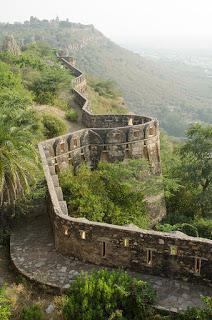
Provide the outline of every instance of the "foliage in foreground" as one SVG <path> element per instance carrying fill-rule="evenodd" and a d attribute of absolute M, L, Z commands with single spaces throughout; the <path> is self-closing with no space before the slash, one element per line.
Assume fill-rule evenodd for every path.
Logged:
<path fill-rule="evenodd" d="M 51 114 L 47 114 L 47 113 L 43 115 L 42 120 L 44 127 L 45 136 L 48 138 L 52 138 L 66 133 L 67 129 L 66 123 L 61 119 L 58 117 Z"/>
<path fill-rule="evenodd" d="M 34 305 L 24 307 L 21 312 L 20 315 L 20 320 L 42 320 L 44 319 L 44 315 L 39 305 L 33 304 Z"/>
<path fill-rule="evenodd" d="M 86 274 L 81 274 L 71 285 L 67 298 L 63 307 L 64 320 L 76 319 L 74 320 L 91 320 L 96 319 L 100 320 L 111 319 L 119 319 L 126 320 L 130 319 L 135 320 L 145 320 L 152 312 L 152 307 L 151 307 L 155 300 L 155 293 L 151 286 L 147 282 L 130 277 L 126 272 L 116 271 L 111 272 L 104 269 L 92 272 L 91 275 Z"/>
<path fill-rule="evenodd" d="M 5 292 L 3 287 L 1 288 L 0 286 L 0 319 L 3 320 L 9 320 L 11 315 L 11 305 L 9 299 L 5 296 Z"/>
<path fill-rule="evenodd" d="M 5 116 L 1 115 L 0 118 L 0 191 L 1 205 L 5 200 L 9 203 L 14 202 L 19 194 L 29 189 L 29 185 L 32 180 L 36 178 L 36 165 L 38 168 L 38 158 L 36 150 L 33 144 L 33 138 L 29 131 L 25 130 L 22 126 L 17 126 L 16 122 L 9 119 Z"/>
<path fill-rule="evenodd" d="M 176 320 L 211 320 L 212 318 L 212 298 L 210 297 L 204 297 L 202 298 L 204 305 L 204 306 L 200 308 L 194 308 L 196 307 L 190 308 L 189 308 L 183 313 L 176 316 Z"/>
<path fill-rule="evenodd" d="M 155 291 L 152 289 L 151 285 L 144 281 L 133 278 L 128 273 L 121 271 L 109 271 L 105 268 L 100 270 L 91 272 L 91 274 L 83 273 L 77 277 L 70 287 L 67 297 L 63 299 L 62 308 L 63 316 L 65 320 L 91 320 L 95 319 L 102 320 L 184 320 L 210 320 L 212 316 L 212 299 L 209 297 L 204 297 L 202 298 L 204 305 L 198 308 L 195 307 L 186 309 L 186 311 L 176 315 L 165 315 L 161 312 L 157 312 L 153 307 L 156 301 Z"/>
<path fill-rule="evenodd" d="M 152 194 L 160 189 L 160 184 L 156 177 L 152 177 L 149 172 L 146 162 L 139 160 L 130 160 L 127 164 L 123 163 L 100 163 L 97 170 L 91 171 L 86 165 L 82 165 L 75 176 L 70 169 L 61 172 L 60 177 L 60 181 L 68 207 L 70 215 L 77 217 L 85 217 L 90 220 L 115 224 L 122 225 L 132 223 L 142 227 L 148 227 L 148 216 L 146 204 L 144 197 L 149 194 L 150 185 Z"/>

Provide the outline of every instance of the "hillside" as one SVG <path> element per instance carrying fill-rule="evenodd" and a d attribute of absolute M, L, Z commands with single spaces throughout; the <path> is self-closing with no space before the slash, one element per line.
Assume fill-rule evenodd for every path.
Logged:
<path fill-rule="evenodd" d="M 171 135 L 178 136 L 182 136 L 185 128 L 190 122 L 199 121 L 212 123 L 212 101 L 211 80 L 207 78 L 201 68 L 193 67 L 178 63 L 153 61 L 138 55 L 117 45 L 108 39 L 91 25 L 85 25 L 56 20 L 48 21 L 46 20 L 40 21 L 34 17 L 22 24 L 18 23 L 14 24 L 0 24 L 0 43 L 5 35 L 12 33 L 22 46 L 31 41 L 44 40 L 50 42 L 54 47 L 63 49 L 68 53 L 75 56 L 79 65 L 85 72 L 98 77 L 106 79 L 112 79 L 118 83 L 129 108 L 133 112 L 154 116 L 159 118 L 162 127 L 166 129 Z"/>

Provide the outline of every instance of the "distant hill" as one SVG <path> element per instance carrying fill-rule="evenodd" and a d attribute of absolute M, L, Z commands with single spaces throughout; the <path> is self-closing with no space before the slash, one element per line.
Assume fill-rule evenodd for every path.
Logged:
<path fill-rule="evenodd" d="M 192 122 L 197 121 L 212 123 L 212 80 L 206 77 L 202 69 L 200 68 L 178 63 L 154 61 L 140 56 L 132 52 L 117 45 L 108 39 L 91 25 L 85 25 L 73 23 L 56 19 L 51 21 L 45 20 L 41 21 L 32 17 L 23 24 L 18 23 L 14 24 L 0 24 L 0 44 L 5 36 L 12 33 L 21 45 L 34 41 L 47 41 L 56 48 L 62 48 L 68 53 L 75 56 L 80 67 L 86 72 L 92 75 L 105 79 L 112 79 L 118 83 L 129 108 L 133 112 L 154 116 L 159 119 L 162 127 L 170 134 L 174 136 L 183 136 L 184 129 Z"/>

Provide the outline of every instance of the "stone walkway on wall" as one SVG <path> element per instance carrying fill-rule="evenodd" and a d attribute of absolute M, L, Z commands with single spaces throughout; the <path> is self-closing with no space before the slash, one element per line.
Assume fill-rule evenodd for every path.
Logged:
<path fill-rule="evenodd" d="M 90 271 L 94 269 L 101 268 L 91 264 L 81 262 L 73 257 L 66 257 L 56 252 L 54 248 L 53 238 L 47 217 L 45 216 L 39 216 L 27 223 L 24 223 L 16 229 L 11 237 L 10 249 L 12 262 L 21 273 L 31 279 L 56 288 L 63 289 L 68 288 L 72 280 L 82 271 Z M 212 288 L 208 288 L 203 286 L 188 283 L 176 280 L 141 274 L 132 274 L 150 282 L 156 290 L 158 295 L 157 305 L 162 308 L 167 309 L 174 312 L 185 309 L 191 306 L 197 306 L 201 304 L 200 295 L 207 295 L 212 296 Z"/>

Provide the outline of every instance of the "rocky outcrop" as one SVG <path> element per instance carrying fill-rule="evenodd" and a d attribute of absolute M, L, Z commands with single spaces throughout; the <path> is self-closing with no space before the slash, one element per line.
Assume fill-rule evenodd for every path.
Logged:
<path fill-rule="evenodd" d="M 20 48 L 17 43 L 14 37 L 12 36 L 14 35 L 9 35 L 5 37 L 3 42 L 2 49 L 4 51 L 8 51 L 12 54 L 15 55 L 19 55 L 21 51 Z"/>

